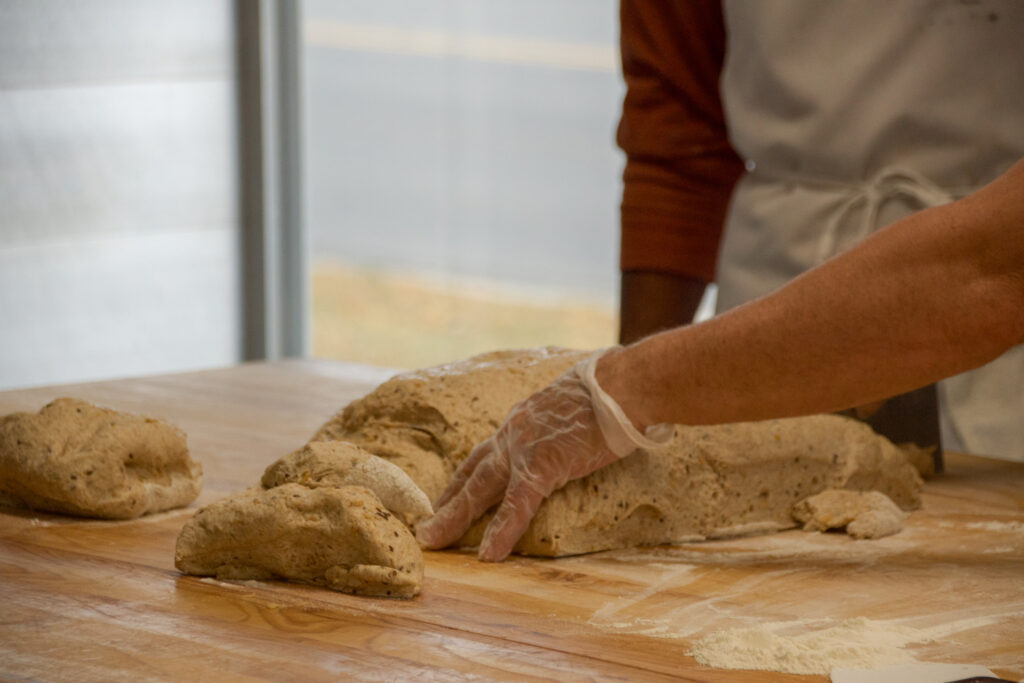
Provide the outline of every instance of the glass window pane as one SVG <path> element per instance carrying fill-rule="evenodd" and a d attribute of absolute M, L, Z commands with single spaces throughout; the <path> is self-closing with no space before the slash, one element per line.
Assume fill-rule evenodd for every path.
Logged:
<path fill-rule="evenodd" d="M 622 94 L 617 51 L 616 4 L 611 1 L 455 1 L 371 0 L 367 2 L 308 0 L 303 4 L 308 215 L 313 251 L 314 355 L 403 367 L 423 366 L 493 349 L 551 344 L 592 348 L 614 343 L 616 332 L 618 209 L 622 160 L 613 140 Z"/>

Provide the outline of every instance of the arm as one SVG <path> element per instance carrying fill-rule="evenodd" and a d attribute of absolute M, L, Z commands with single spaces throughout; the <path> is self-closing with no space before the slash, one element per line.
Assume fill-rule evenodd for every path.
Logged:
<path fill-rule="evenodd" d="M 620 267 L 622 271 L 620 307 L 620 339 L 624 344 L 658 331 L 691 322 L 707 283 L 713 280 L 719 241 L 731 191 L 743 167 L 728 141 L 718 85 L 725 49 L 725 34 L 720 1 L 714 0 L 668 3 L 657 0 L 623 0 L 620 7 L 621 51 L 626 92 L 616 142 L 626 154 L 621 219 Z"/>
<path fill-rule="evenodd" d="M 706 288 L 706 281 L 673 273 L 643 270 L 622 271 L 620 294 L 620 323 L 619 341 L 623 344 L 631 343 L 651 334 L 692 322 Z"/>
<path fill-rule="evenodd" d="M 435 516 L 418 527 L 418 538 L 429 547 L 442 547 L 457 540 L 475 519 L 495 503 L 500 505 L 481 542 L 480 559 L 501 560 L 510 552 L 545 497 L 565 484 L 628 454 L 643 438 L 634 431 L 659 423 L 704 424 L 774 418 L 834 410 L 888 396 L 984 364 L 1024 340 L 1024 161 L 969 198 L 943 207 L 923 211 L 886 228 L 849 251 L 800 276 L 776 292 L 706 322 L 658 334 L 585 365 L 572 370 L 515 407 L 497 433 L 474 448 L 440 501 Z M 626 413 L 623 420 L 598 397 L 602 388 Z"/>
<path fill-rule="evenodd" d="M 970 197 L 946 206 L 919 212 L 881 231 L 852 250 L 807 273 L 772 294 L 700 325 L 665 332 L 605 357 L 597 367 L 597 380 L 639 427 L 660 422 L 696 424 L 762 419 L 836 410 L 890 396 L 984 364 L 1024 339 L 1024 162 L 1019 162 L 1007 173 Z"/>

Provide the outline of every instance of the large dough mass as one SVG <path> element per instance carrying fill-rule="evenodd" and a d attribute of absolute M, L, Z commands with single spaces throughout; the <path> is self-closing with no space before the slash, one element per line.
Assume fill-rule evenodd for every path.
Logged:
<path fill-rule="evenodd" d="M 109 519 L 130 519 L 145 514 L 189 505 L 199 494 L 202 481 L 202 467 L 190 458 L 184 433 L 170 424 L 151 418 L 100 408 L 80 400 L 60 398 L 45 406 L 37 413 L 15 413 L 0 418 L 0 502 L 45 511 Z"/>
<path fill-rule="evenodd" d="M 514 551 L 526 554 L 560 556 L 617 548 L 687 541 L 785 529 L 796 525 L 791 514 L 794 504 L 825 489 L 880 490 L 904 509 L 917 508 L 922 481 L 898 448 L 863 424 L 847 417 L 821 416 L 707 427 L 677 426 L 673 440 L 661 448 L 637 451 L 612 465 L 566 485 L 545 501 Z M 448 365 L 396 376 L 362 399 L 352 402 L 318 431 L 313 440 L 345 439 L 400 466 L 433 500 L 440 494 L 452 472 L 473 446 L 496 429 L 514 404 L 552 381 L 587 353 L 557 349 L 494 352 Z M 478 543 L 485 518 L 460 541 L 464 546 Z"/>
<path fill-rule="evenodd" d="M 312 441 L 347 441 L 388 460 L 402 468 L 433 501 L 439 497 L 456 467 L 468 454 L 471 448 L 496 430 L 514 404 L 550 383 L 577 361 L 588 356 L 585 352 L 553 348 L 516 351 L 496 351 L 446 365 L 401 374 L 385 382 L 368 395 L 351 403 L 320 428 Z"/>

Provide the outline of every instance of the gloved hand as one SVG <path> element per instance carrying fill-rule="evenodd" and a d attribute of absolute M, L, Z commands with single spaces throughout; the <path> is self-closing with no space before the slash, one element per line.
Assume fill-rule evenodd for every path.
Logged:
<path fill-rule="evenodd" d="M 496 433 L 476 446 L 458 469 L 448 487 L 437 502 L 435 516 L 417 525 L 417 539 L 427 548 L 441 548 L 457 541 L 478 517 L 495 504 L 501 504 L 485 532 L 479 550 L 479 559 L 486 561 L 501 561 L 508 555 L 529 524 L 542 501 L 569 481 L 582 477 L 642 447 L 654 447 L 670 439 L 674 429 L 666 423 L 648 428 L 646 437 L 639 433 L 616 402 L 599 387 L 595 378 L 595 367 L 606 351 L 601 351 L 576 365 L 545 388 L 516 405 Z"/>

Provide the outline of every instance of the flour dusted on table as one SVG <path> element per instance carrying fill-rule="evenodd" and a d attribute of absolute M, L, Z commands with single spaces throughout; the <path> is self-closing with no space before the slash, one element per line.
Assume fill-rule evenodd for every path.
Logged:
<path fill-rule="evenodd" d="M 826 628 L 787 634 L 783 632 L 807 625 L 807 621 L 763 623 L 753 627 L 728 629 L 713 632 L 696 641 L 687 653 L 703 666 L 725 669 L 763 670 L 797 674 L 827 674 L 834 668 L 871 668 L 915 661 L 904 648 L 910 643 L 927 641 L 931 638 L 925 631 L 859 617 L 846 620 Z"/>

